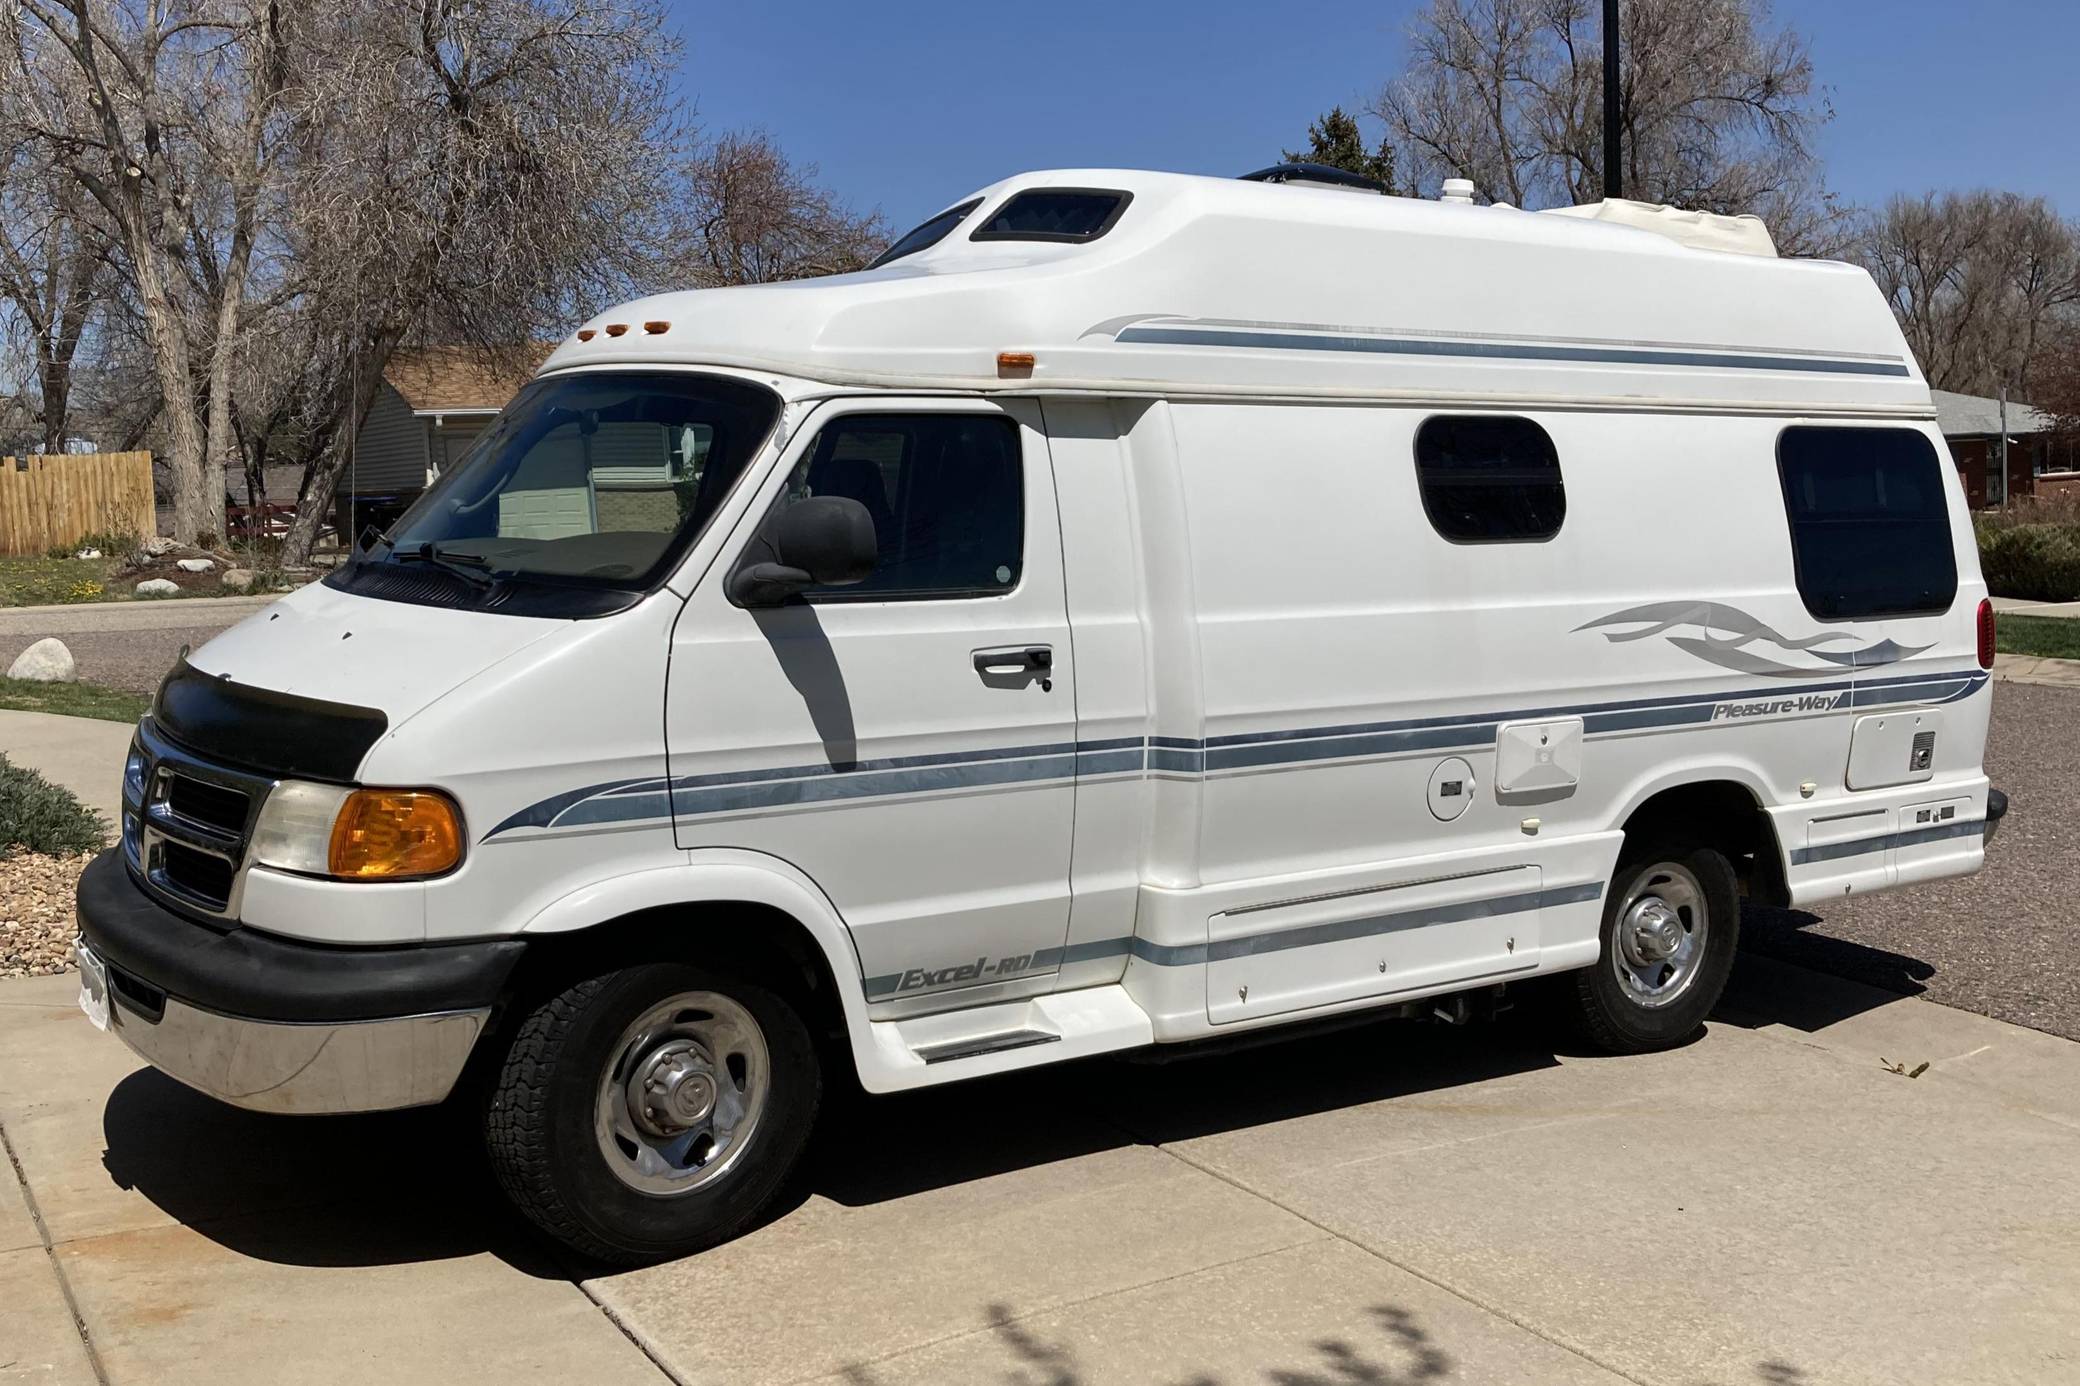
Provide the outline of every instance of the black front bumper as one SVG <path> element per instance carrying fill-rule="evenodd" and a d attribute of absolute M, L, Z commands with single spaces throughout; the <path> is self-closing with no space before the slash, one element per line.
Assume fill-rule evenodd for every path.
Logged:
<path fill-rule="evenodd" d="M 133 880 L 118 849 L 109 849 L 88 865 L 77 886 L 77 917 L 84 940 L 111 972 L 111 985 L 131 1008 L 147 1015 L 169 996 L 206 1011 L 254 1020 L 300 1024 L 367 1021 L 487 1009 L 494 1004 L 526 945 L 519 939 L 385 947 L 345 947 L 298 942 L 236 926 L 224 927 L 197 922 L 158 903 Z"/>

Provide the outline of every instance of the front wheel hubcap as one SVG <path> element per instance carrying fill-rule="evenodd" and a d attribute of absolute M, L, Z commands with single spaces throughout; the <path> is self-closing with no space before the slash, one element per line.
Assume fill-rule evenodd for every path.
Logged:
<path fill-rule="evenodd" d="M 1710 924 L 1705 892 L 1695 875 L 1677 862 L 1657 863 L 1637 875 L 1621 905 L 1610 959 L 1617 980 L 1628 998 L 1644 1008 L 1657 1009 L 1671 1004 L 1688 991 L 1701 971 Z"/>
<path fill-rule="evenodd" d="M 762 1030 L 748 1009 L 730 997 L 713 992 L 686 992 L 652 1006 L 622 1031 L 597 1085 L 595 1129 L 599 1150 L 617 1179 L 640 1192 L 665 1196 L 684 1194 L 709 1185 L 733 1169 L 757 1131 L 771 1087 L 771 1062 Z"/>

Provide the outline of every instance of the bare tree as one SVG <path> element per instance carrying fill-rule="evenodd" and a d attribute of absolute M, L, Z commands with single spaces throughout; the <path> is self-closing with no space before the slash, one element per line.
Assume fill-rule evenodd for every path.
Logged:
<path fill-rule="evenodd" d="M 349 0 L 311 19 L 291 99 L 298 121 L 298 167 L 287 234 L 297 271 L 298 310 L 312 322 L 301 378 L 286 390 L 297 402 L 307 475 L 284 557 L 293 562 L 307 557 L 392 352 L 410 337 L 469 343 L 491 356 L 524 354 L 531 340 L 653 279 L 667 251 L 674 206 L 669 194 L 684 132 L 666 77 L 678 50 L 651 0 L 483 0 L 465 7 L 432 0 Z"/>
<path fill-rule="evenodd" d="M 11 311 L 12 336 L 34 364 L 34 413 L 44 452 L 61 452 L 70 433 L 75 374 L 95 320 L 106 312 L 116 278 L 105 228 L 97 211 L 72 179 L 52 169 L 34 144 L 18 144 L 0 169 L 0 297 Z"/>
<path fill-rule="evenodd" d="M 1896 197 L 1858 222 L 1851 254 L 1873 274 L 1933 387 L 1979 394 L 2021 390 L 2037 374 L 2046 344 L 2080 328 L 2080 230 L 2061 220 L 2045 199 L 1981 191 Z"/>
<path fill-rule="evenodd" d="M 817 168 L 793 163 L 763 131 L 729 133 L 701 145 L 687 171 L 687 217 L 691 230 L 690 249 L 682 262 L 682 272 L 697 287 L 773 282 L 862 269 L 890 240 L 889 228 L 878 212 L 857 215 L 816 182 Z"/>
<path fill-rule="evenodd" d="M 187 541 L 217 530 L 217 481 L 210 465 L 237 456 L 229 419 L 232 374 L 248 279 L 263 230 L 263 201 L 279 148 L 279 102 L 286 74 L 282 12 L 272 0 L 19 0 L 8 16 L 6 35 L 22 102 L 18 133 L 39 141 L 55 166 L 67 172 L 107 218 L 152 348 L 168 448 L 176 536 Z"/>
<path fill-rule="evenodd" d="M 1791 29 L 1771 30 L 1767 0 L 1628 0 L 1622 9 L 1620 102 L 1625 186 L 1632 197 L 1718 212 L 1758 212 L 1769 220 L 1781 246 L 1798 253 L 1833 248 L 1838 217 L 1821 183 L 1810 136 L 1832 113 L 1816 92 L 1806 42 Z M 1487 199 L 1528 207 L 1579 204 L 1602 196 L 1602 9 L 1591 0 L 1434 0 L 1411 21 L 1409 66 L 1370 104 L 1407 156 L 1417 188 L 1434 188 L 1444 177 L 1467 177 Z"/>

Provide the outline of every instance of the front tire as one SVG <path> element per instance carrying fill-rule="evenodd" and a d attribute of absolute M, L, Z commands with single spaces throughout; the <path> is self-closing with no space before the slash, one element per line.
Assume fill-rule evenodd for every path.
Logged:
<path fill-rule="evenodd" d="M 1644 1053 L 1678 1046 L 1696 1035 L 1719 998 L 1730 975 L 1738 941 L 1739 897 L 1736 874 L 1725 856 L 1714 849 L 1664 842 L 1626 853 L 1606 895 L 1598 963 L 1575 974 L 1569 998 L 1577 1030 L 1594 1046 L 1609 1053 Z"/>
<path fill-rule="evenodd" d="M 778 1199 L 806 1144 L 821 1097 L 821 1077 L 812 1036 L 792 1006 L 779 995 L 753 983 L 683 964 L 645 964 L 587 979 L 536 1006 L 518 1024 L 486 1107 L 486 1147 L 499 1182 L 516 1206 L 549 1235 L 581 1254 L 609 1264 L 637 1264 L 698 1251 L 734 1237 L 756 1223 Z"/>

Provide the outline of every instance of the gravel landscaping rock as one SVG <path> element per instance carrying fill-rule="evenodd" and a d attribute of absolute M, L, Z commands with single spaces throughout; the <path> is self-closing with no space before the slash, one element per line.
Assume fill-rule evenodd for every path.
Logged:
<path fill-rule="evenodd" d="M 39 682 L 74 682 L 78 678 L 74 656 L 64 642 L 51 636 L 34 642 L 14 660 L 7 673 L 7 678 Z"/>
<path fill-rule="evenodd" d="M 76 933 L 74 897 L 76 882 L 92 855 L 60 857 L 21 853 L 0 859 L 0 977 L 40 976 L 64 972 L 71 968 L 70 945 Z"/>

